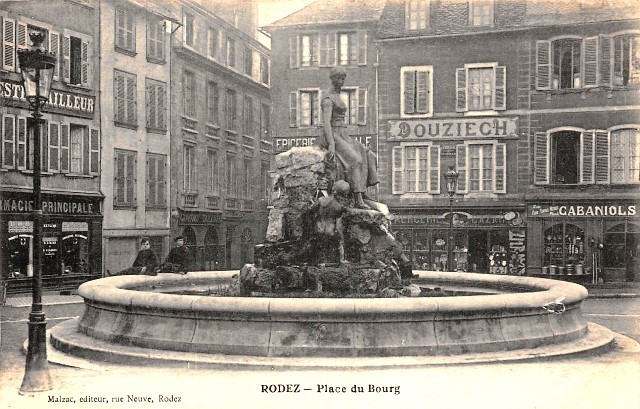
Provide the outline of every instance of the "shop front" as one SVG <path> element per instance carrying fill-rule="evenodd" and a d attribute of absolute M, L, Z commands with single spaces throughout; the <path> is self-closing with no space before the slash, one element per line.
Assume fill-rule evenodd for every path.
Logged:
<path fill-rule="evenodd" d="M 176 221 L 173 235 L 183 235 L 185 239 L 185 244 L 194 256 L 194 269 L 203 271 L 233 269 L 240 268 L 244 263 L 253 263 L 254 246 L 264 238 L 264 222 L 258 220 L 266 219 L 266 215 L 262 218 L 262 213 L 252 214 L 241 212 L 227 211 L 223 213 L 188 211 L 179 210 Z"/>
<path fill-rule="evenodd" d="M 545 203 L 537 203 L 528 205 L 529 259 L 528 271 L 533 275 L 552 276 L 563 279 L 588 282 L 611 282 L 640 281 L 640 219 L 635 202 L 629 201 L 568 201 Z"/>
<path fill-rule="evenodd" d="M 42 268 L 43 286 L 47 289 L 57 289 L 72 288 L 83 282 L 101 276 L 101 261 L 102 247 L 101 236 L 102 224 L 101 197 L 84 195 L 80 196 L 43 193 L 43 251 Z M 2 234 L 2 245 L 4 256 L 2 260 L 2 278 L 6 281 L 8 292 L 22 292 L 30 289 L 33 272 L 33 224 L 32 220 L 33 202 L 32 194 L 25 192 L 3 191 L 0 201 L 3 216 L 1 224 Z"/>
<path fill-rule="evenodd" d="M 453 211 L 453 266 L 448 266 L 450 212 L 435 211 L 431 213 L 395 213 L 392 225 L 393 233 L 402 245 L 406 255 L 410 258 L 415 270 L 450 271 L 454 270 L 459 271 L 498 274 L 524 275 L 526 263 L 526 232 L 525 225 L 520 209 L 503 209 L 490 211 L 475 210 Z"/>

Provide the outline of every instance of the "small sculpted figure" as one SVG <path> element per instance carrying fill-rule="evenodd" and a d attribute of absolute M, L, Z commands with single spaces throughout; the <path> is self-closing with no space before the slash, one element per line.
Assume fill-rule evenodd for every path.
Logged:
<path fill-rule="evenodd" d="M 340 263 L 346 263 L 344 252 L 344 227 L 342 221 L 342 216 L 347 208 L 339 201 L 346 197 L 350 191 L 349 184 L 343 180 L 335 181 L 330 195 L 322 196 L 312 205 L 311 210 L 316 214 L 315 231 L 320 237 L 323 240 L 333 241 L 338 240 L 338 245 L 339 259 Z"/>
<path fill-rule="evenodd" d="M 356 208 L 369 209 L 363 198 L 366 189 L 379 183 L 376 166 L 376 156 L 362 144 L 351 137 L 347 132 L 347 123 L 345 119 L 347 107 L 341 97 L 341 91 L 345 81 L 346 75 L 345 69 L 341 67 L 335 67 L 331 69 L 330 76 L 332 87 L 325 95 L 322 102 L 322 124 L 323 130 L 322 135 L 318 140 L 320 147 L 328 151 L 328 158 L 337 162 L 337 173 L 336 180 L 343 179 L 348 183 L 354 195 Z"/>

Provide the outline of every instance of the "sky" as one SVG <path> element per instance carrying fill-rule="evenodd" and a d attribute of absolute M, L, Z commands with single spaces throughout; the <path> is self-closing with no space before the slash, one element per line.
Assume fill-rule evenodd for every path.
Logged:
<path fill-rule="evenodd" d="M 263 26 L 267 25 L 299 10 L 315 0 L 259 0 L 258 7 L 258 26 Z M 270 47 L 270 42 L 267 37 L 261 34 L 259 40 L 268 47 Z"/>

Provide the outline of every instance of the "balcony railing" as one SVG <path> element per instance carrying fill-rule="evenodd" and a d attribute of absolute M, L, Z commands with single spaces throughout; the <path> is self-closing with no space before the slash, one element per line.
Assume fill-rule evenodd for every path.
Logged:
<path fill-rule="evenodd" d="M 186 207 L 197 207 L 197 198 L 198 194 L 196 193 L 183 193 L 182 196 L 183 202 L 183 206 Z"/>
<path fill-rule="evenodd" d="M 219 208 L 220 200 L 219 196 L 207 196 L 206 199 L 206 207 L 210 209 L 212 209 Z"/>

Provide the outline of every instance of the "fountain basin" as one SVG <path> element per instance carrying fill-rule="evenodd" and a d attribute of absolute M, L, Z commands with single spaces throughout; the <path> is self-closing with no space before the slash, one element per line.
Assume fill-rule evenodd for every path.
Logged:
<path fill-rule="evenodd" d="M 92 338 L 114 344 L 172 351 L 264 357 L 341 357 L 436 356 L 514 350 L 573 341 L 586 336 L 589 329 L 580 309 L 580 302 L 587 297 L 587 290 L 580 285 L 547 279 L 465 273 L 421 272 L 416 284 L 448 287 L 474 288 L 488 294 L 452 297 L 380 298 L 276 298 L 205 296 L 166 294 L 183 289 L 214 291 L 229 283 L 235 271 L 223 272 L 193 272 L 186 275 L 162 274 L 155 277 L 139 276 L 122 276 L 99 279 L 84 284 L 78 289 L 85 302 L 85 311 L 78 323 L 78 332 Z M 541 306 L 564 296 L 565 312 L 558 314 L 550 313 Z M 52 344 L 60 343 L 52 332 Z"/>

